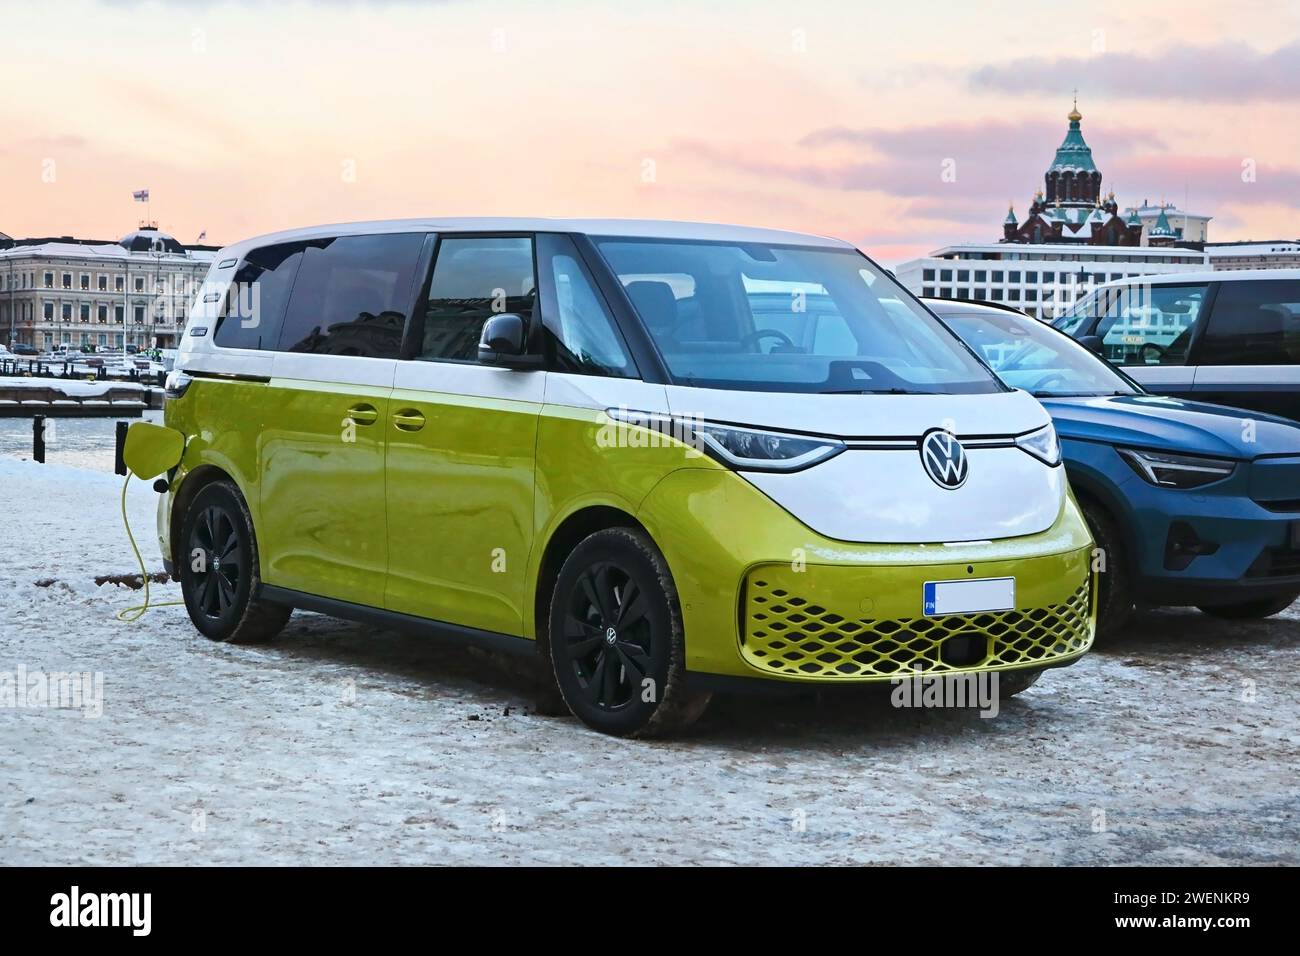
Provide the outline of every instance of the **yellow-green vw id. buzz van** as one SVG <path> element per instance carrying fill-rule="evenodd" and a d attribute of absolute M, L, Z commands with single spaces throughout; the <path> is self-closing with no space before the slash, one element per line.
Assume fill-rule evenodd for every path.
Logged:
<path fill-rule="evenodd" d="M 930 312 L 853 246 L 832 239 L 763 229 L 667 222 L 524 219 L 431 219 L 324 226 L 269 235 L 223 249 L 199 292 L 168 387 L 165 424 L 185 435 L 183 459 L 164 481 L 158 540 L 196 627 L 212 640 L 269 640 L 298 608 L 540 653 L 570 710 L 592 728 L 619 735 L 665 734 L 694 720 L 713 691 L 741 679 L 823 686 L 997 670 L 1004 696 L 1027 687 L 1042 669 L 1075 661 L 1094 640 L 1090 536 L 1069 493 L 1050 417 L 1028 394 L 1007 388 Z"/>

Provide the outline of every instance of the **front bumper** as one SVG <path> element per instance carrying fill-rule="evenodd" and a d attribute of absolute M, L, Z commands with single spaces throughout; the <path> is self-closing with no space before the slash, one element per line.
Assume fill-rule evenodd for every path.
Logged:
<path fill-rule="evenodd" d="M 1139 602 L 1157 605 L 1199 605 L 1249 600 L 1262 596 L 1300 591 L 1300 511 L 1277 505 L 1270 507 L 1225 488 L 1210 494 L 1156 488 L 1135 481 L 1123 484 L 1124 504 L 1130 516 L 1120 518 L 1131 530 L 1130 546 L 1136 558 L 1134 595 Z"/>
<path fill-rule="evenodd" d="M 834 541 L 810 530 L 740 477 L 720 469 L 682 469 L 668 476 L 646 497 L 638 516 L 665 554 L 676 585 L 685 627 L 687 668 L 692 674 L 821 685 L 884 681 L 918 673 L 951 674 L 1057 666 L 1073 662 L 1090 648 L 1095 634 L 1094 590 L 1091 580 L 1092 539 L 1072 497 L 1048 532 L 995 541 L 950 544 L 872 545 Z M 1004 577 L 1016 578 L 1016 610 L 927 618 L 922 608 L 924 582 Z"/>
<path fill-rule="evenodd" d="M 821 567 L 796 572 L 788 564 L 756 567 L 746 576 L 739 651 L 747 664 L 767 675 L 837 681 L 884 679 L 921 674 L 949 674 L 1061 665 L 1086 652 L 1093 640 L 1091 582 L 1085 569 L 1066 564 L 1059 579 L 1045 575 L 1031 562 L 995 562 L 967 574 L 968 565 L 900 569 Z M 970 578 L 1016 576 L 1018 610 L 925 617 L 918 614 L 924 580 Z M 877 609 L 868 594 L 896 594 L 903 600 L 883 602 L 891 610 Z M 1076 582 L 1083 573 L 1083 581 L 1068 594 L 1061 582 Z"/>

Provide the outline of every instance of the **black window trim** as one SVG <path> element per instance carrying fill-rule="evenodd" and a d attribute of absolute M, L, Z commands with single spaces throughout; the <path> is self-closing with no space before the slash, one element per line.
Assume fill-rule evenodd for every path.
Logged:
<path fill-rule="evenodd" d="M 1192 334 L 1189 339 L 1188 350 L 1182 367 L 1190 368 L 1199 365 L 1199 359 L 1202 345 L 1207 329 L 1210 325 L 1222 282 L 1213 281 L 1206 284 L 1207 288 L 1205 302 L 1193 325 Z M 1162 283 L 1162 285 L 1175 285 L 1175 283 Z"/>

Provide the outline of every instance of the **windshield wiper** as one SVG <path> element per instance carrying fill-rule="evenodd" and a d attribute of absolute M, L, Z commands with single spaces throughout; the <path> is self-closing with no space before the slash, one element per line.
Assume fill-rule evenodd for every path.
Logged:
<path fill-rule="evenodd" d="M 857 395 L 874 394 L 917 395 L 933 393 L 920 390 L 897 387 L 888 387 L 873 389 L 844 389 L 823 391 L 818 394 L 833 395 Z"/>
<path fill-rule="evenodd" d="M 1030 393 L 1036 398 L 1058 398 L 1081 397 L 1120 397 L 1135 394 L 1130 392 L 1110 391 L 1056 392 L 1043 390 Z"/>

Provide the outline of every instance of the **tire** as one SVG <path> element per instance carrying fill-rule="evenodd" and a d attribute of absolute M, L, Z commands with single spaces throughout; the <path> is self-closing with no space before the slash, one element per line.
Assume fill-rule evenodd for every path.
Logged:
<path fill-rule="evenodd" d="M 1227 619 L 1255 619 L 1269 617 L 1290 607 L 1300 596 L 1300 592 L 1282 596 L 1215 606 L 1202 606 L 1198 609 L 1210 616 Z"/>
<path fill-rule="evenodd" d="M 257 599 L 261 586 L 259 560 L 251 516 L 236 486 L 231 481 L 217 481 L 203 487 L 191 502 L 183 518 L 181 536 L 185 549 L 178 556 L 183 599 L 194 627 L 211 640 L 241 644 L 265 643 L 280 632 L 290 617 L 293 608 Z"/>
<path fill-rule="evenodd" d="M 711 695 L 689 691 L 685 685 L 684 632 L 676 590 L 663 556 L 644 533 L 626 527 L 597 531 L 580 542 L 561 567 L 552 596 L 549 617 L 549 651 L 557 685 L 567 708 L 588 727 L 610 735 L 640 737 L 663 736 L 685 729 L 703 713 Z"/>
<path fill-rule="evenodd" d="M 1096 642 L 1100 643 L 1114 636 L 1125 624 L 1133 612 L 1134 604 L 1128 556 L 1125 550 L 1123 539 L 1116 524 L 1107 513 L 1091 501 L 1080 499 L 1079 504 L 1099 549 L 1105 557 L 1104 569 L 1096 577 L 1098 591 L 1097 600 L 1097 633 Z"/>
<path fill-rule="evenodd" d="M 1034 670 L 1014 670 L 997 672 L 998 676 L 998 692 L 999 700 L 1007 700 L 1019 694 L 1030 687 L 1038 681 L 1042 674 L 1041 668 Z"/>

